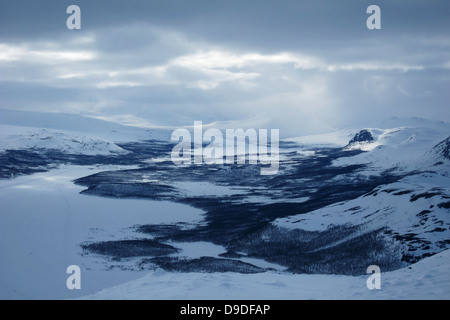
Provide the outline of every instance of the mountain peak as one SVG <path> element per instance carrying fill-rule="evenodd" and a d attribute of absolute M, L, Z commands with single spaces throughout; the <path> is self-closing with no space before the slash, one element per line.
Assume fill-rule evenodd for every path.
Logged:
<path fill-rule="evenodd" d="M 355 134 L 355 135 L 349 142 L 349 144 L 351 144 L 359 142 L 372 142 L 375 140 L 371 132 L 367 129 L 364 129 L 359 132 Z"/>

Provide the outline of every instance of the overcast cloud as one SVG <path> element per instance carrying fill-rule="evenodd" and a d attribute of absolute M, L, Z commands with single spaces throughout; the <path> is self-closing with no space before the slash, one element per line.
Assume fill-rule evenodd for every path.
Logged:
<path fill-rule="evenodd" d="M 86 114 L 131 124 L 180 126 L 193 124 L 194 119 L 205 122 L 236 121 L 235 125 L 269 128 L 279 128 L 282 136 L 318 133 L 346 126 L 358 127 L 392 116 L 410 117 L 415 116 L 450 122 L 448 102 L 450 97 L 450 1 L 377 1 L 349 0 L 345 1 L 253 0 L 160 0 L 135 0 L 9 1 L 0 0 L 0 108 Z M 372 4 L 380 5 L 382 12 L 382 30 L 366 29 L 366 8 Z M 79 5 L 82 12 L 82 30 L 66 29 L 66 8 L 71 4 Z"/>

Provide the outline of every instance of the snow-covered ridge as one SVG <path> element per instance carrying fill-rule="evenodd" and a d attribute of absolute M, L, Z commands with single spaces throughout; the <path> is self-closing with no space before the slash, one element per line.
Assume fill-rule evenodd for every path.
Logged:
<path fill-rule="evenodd" d="M 129 153 L 116 144 L 121 143 L 154 140 L 170 141 L 170 131 L 156 128 L 152 129 L 126 126 L 115 123 L 80 115 L 56 113 L 45 113 L 9 110 L 0 109 L 0 152 L 7 150 L 57 150 L 63 153 L 78 155 L 119 155 Z"/>
<path fill-rule="evenodd" d="M 112 142 L 78 133 L 65 132 L 48 129 L 39 129 L 4 125 L 0 125 L 0 153 L 9 150 L 13 150 L 30 149 L 39 150 L 43 149 L 48 150 L 57 150 L 66 154 L 85 155 L 119 155 L 129 153 Z"/>
<path fill-rule="evenodd" d="M 116 123 L 98 119 L 87 116 L 83 116 L 74 114 L 52 113 L 33 112 L 9 110 L 0 109 L 0 125 L 4 125 L 12 127 L 23 127 L 39 129 L 46 129 L 52 132 L 61 132 L 74 135 L 80 135 L 102 140 L 110 141 L 115 143 L 124 142 L 152 140 L 157 140 L 170 141 L 171 130 L 156 128 L 153 129 L 127 126 Z M 4 135 L 3 129 L 0 129 Z"/>
<path fill-rule="evenodd" d="M 435 122 L 422 119 L 411 119 L 404 121 L 389 121 L 390 128 L 366 128 L 355 132 L 342 149 L 344 151 L 360 150 L 364 152 L 351 157 L 344 157 L 334 160 L 332 166 L 339 167 L 361 164 L 365 166 L 355 174 L 355 179 L 393 173 L 403 177 L 399 181 L 377 187 L 372 192 L 349 201 L 334 204 L 312 212 L 279 219 L 273 222 L 274 226 L 291 230 L 304 230 L 314 232 L 323 232 L 338 227 L 351 227 L 359 230 L 350 236 L 355 237 L 377 230 L 381 230 L 401 244 L 402 248 L 393 248 L 396 252 L 401 251 L 403 261 L 410 263 L 446 249 L 450 235 L 449 201 L 450 197 L 450 124 L 442 122 Z M 338 132 L 335 138 L 331 133 L 331 141 L 343 138 L 342 132 Z M 336 246 L 340 243 L 330 243 L 329 246 Z M 302 145 L 299 148 L 315 147 Z M 351 239 L 340 239 L 346 241 Z"/>
<path fill-rule="evenodd" d="M 360 150 L 365 152 L 355 156 L 336 159 L 332 164 L 336 167 L 359 164 L 369 165 L 364 174 L 370 175 L 393 169 L 399 172 L 407 172 L 432 167 L 437 163 L 450 161 L 450 123 L 413 118 L 411 119 L 394 119 L 381 123 L 379 127 L 351 128 L 323 134 L 286 139 L 283 141 L 295 143 L 298 149 L 298 153 L 305 154 L 311 150 L 325 147 L 340 148 L 344 151 L 353 151 Z"/>
<path fill-rule="evenodd" d="M 434 121 L 418 118 L 392 118 L 379 123 L 375 126 L 365 127 L 356 127 L 339 130 L 328 133 L 296 137 L 292 138 L 284 139 L 284 141 L 297 143 L 305 148 L 312 147 L 340 147 L 346 150 L 356 150 L 371 151 L 384 146 L 389 146 L 395 149 L 413 145 L 423 154 L 438 143 L 449 137 L 450 129 L 450 123 Z M 371 139 L 366 139 L 367 135 L 371 135 Z"/>
<path fill-rule="evenodd" d="M 347 151 L 354 150 L 371 151 L 380 146 L 389 144 L 389 138 L 399 132 L 403 130 L 403 128 L 386 129 L 368 128 L 369 129 L 364 129 L 357 133 L 355 135 L 349 142 L 349 144 L 343 149 Z"/>
<path fill-rule="evenodd" d="M 435 146 L 430 152 L 430 154 L 435 156 L 437 161 L 438 160 L 450 160 L 450 135 L 449 137 Z"/>
<path fill-rule="evenodd" d="M 360 230 L 355 235 L 373 230 L 385 230 L 407 246 L 403 253 L 413 261 L 419 259 L 425 254 L 431 254 L 442 251 L 446 246 L 446 239 L 450 239 L 450 218 L 448 209 L 450 204 L 450 176 L 437 173 L 423 173 L 406 177 L 397 182 L 378 187 L 370 193 L 353 200 L 336 204 L 308 213 L 275 220 L 273 224 L 282 228 L 312 231 L 323 231 L 336 226 L 357 226 Z"/>
<path fill-rule="evenodd" d="M 403 171 L 421 170 L 425 167 L 433 166 L 438 161 L 448 157 L 448 145 L 445 141 L 450 133 L 450 125 L 441 128 L 427 127 L 400 127 L 389 129 L 384 129 L 370 128 L 366 130 L 371 132 L 374 139 L 373 141 L 354 142 L 346 146 L 343 150 L 356 150 L 369 151 L 350 158 L 340 158 L 333 162 L 333 165 L 338 166 L 361 163 L 368 164 L 373 168 L 380 170 L 386 170 L 394 168 Z"/>

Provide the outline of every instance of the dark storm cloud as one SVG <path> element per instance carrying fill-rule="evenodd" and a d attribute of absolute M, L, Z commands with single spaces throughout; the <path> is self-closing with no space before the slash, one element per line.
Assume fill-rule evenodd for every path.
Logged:
<path fill-rule="evenodd" d="M 33 39 L 37 37 L 66 36 L 64 29 L 66 16 L 65 11 L 70 4 L 76 4 L 81 7 L 83 15 L 83 27 L 87 29 L 109 28 L 141 22 L 166 28 L 183 31 L 196 40 L 202 39 L 237 47 L 245 46 L 261 50 L 272 48 L 276 50 L 292 50 L 307 47 L 348 45 L 368 37 L 374 37 L 365 27 L 366 16 L 365 11 L 368 6 L 375 3 L 383 9 L 383 27 L 388 30 L 381 36 L 386 40 L 394 40 L 400 36 L 411 35 L 416 36 L 447 35 L 449 24 L 447 14 L 450 10 L 450 2 L 443 0 L 405 0 L 387 1 L 347 0 L 343 1 L 329 0 L 306 1 L 294 0 L 190 0 L 183 1 L 177 0 L 84 0 L 8 1 L 2 0 L 0 5 L 1 37 L 9 39 Z"/>
<path fill-rule="evenodd" d="M 114 0 L 2 1 L 0 5 L 0 107 L 93 114 L 114 119 L 143 119 L 143 123 L 167 125 L 190 125 L 195 119 L 206 122 L 251 120 L 255 125 L 279 127 L 284 135 L 325 131 L 338 126 L 361 125 L 368 119 L 380 119 L 394 115 L 431 117 L 449 121 L 448 108 L 450 77 L 450 24 L 447 16 L 450 6 L 449 1 L 381 1 L 349 0 L 345 1 L 201 0 L 122 1 Z M 82 30 L 70 31 L 66 29 L 66 8 L 72 4 L 80 5 L 82 14 Z M 380 5 L 382 12 L 382 29 L 371 31 L 366 28 L 366 8 L 372 4 Z"/>

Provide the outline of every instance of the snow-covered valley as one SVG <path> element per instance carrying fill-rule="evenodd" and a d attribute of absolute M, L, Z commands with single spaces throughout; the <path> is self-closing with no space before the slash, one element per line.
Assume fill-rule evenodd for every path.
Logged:
<path fill-rule="evenodd" d="M 450 193 L 449 124 L 418 119 L 393 119 L 378 127 L 347 129 L 323 135 L 285 139 L 280 144 L 280 170 L 276 176 L 261 176 L 256 165 L 234 165 L 176 166 L 169 160 L 172 144 L 167 130 L 126 127 L 94 119 L 68 115 L 29 114 L 0 111 L 0 232 L 3 240 L 0 244 L 0 299 L 65 299 L 69 298 L 108 299 L 398 299 L 406 298 L 450 299 L 449 249 L 450 245 Z M 70 265 L 79 265 L 82 271 L 82 290 L 68 291 L 66 268 Z M 368 265 L 379 265 L 382 272 L 382 290 L 370 291 L 366 286 Z"/>

